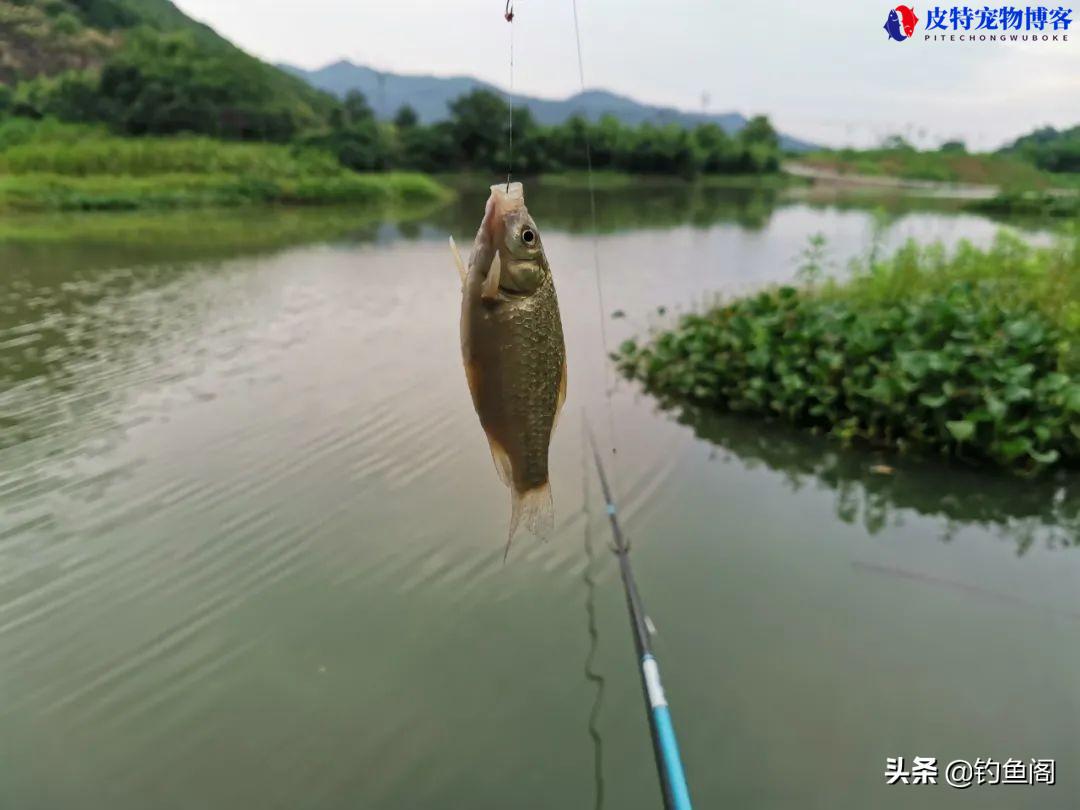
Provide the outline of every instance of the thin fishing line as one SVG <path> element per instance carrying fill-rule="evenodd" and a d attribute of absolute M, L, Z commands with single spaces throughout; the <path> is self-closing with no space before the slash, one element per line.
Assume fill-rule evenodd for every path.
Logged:
<path fill-rule="evenodd" d="M 584 532 L 584 548 L 586 556 L 583 578 L 586 589 L 585 605 L 589 646 L 584 665 L 584 676 L 595 688 L 592 707 L 589 715 L 587 729 L 593 748 L 594 810 L 603 810 L 605 788 L 603 770 L 603 739 L 599 729 L 599 718 L 602 710 L 606 679 L 596 667 L 596 660 L 600 643 L 596 606 L 597 579 L 595 575 L 596 554 L 592 530 L 589 453 L 583 428 L 581 447 Z M 582 408 L 583 426 L 587 425 L 586 409 Z"/>
<path fill-rule="evenodd" d="M 591 448 L 615 545 L 614 550 L 619 563 L 642 681 L 642 689 L 665 810 L 691 810 L 692 806 L 668 704 L 661 681 L 659 667 L 651 647 L 651 626 L 635 582 L 630 561 L 630 547 L 620 525 L 614 492 L 605 471 L 600 452 L 586 415 L 582 414 L 582 430 Z M 605 383 L 610 372 L 602 282 L 599 258 L 594 178 L 587 118 L 584 133 L 588 177 L 594 265 L 600 320 Z M 577 0 L 572 0 L 575 37 L 582 94 L 586 91 Z M 605 393 L 613 455 L 617 447 L 612 401 L 612 386 L 606 386 Z M 584 497 L 586 521 L 585 540 L 587 554 L 591 549 L 588 503 L 588 486 L 586 477 Z M 602 790 L 602 768 L 598 749 L 595 761 L 599 786 Z M 598 789 L 597 802 L 602 801 L 602 793 Z"/>
<path fill-rule="evenodd" d="M 507 184 L 506 190 L 509 194 L 513 164 L 513 108 L 514 86 L 514 32 L 513 19 L 515 15 L 513 7 L 513 0 L 507 0 L 504 12 L 504 17 L 509 25 L 509 88 L 507 96 L 508 116 L 508 134 L 509 138 Z"/>
<path fill-rule="evenodd" d="M 609 365 L 610 360 L 606 324 L 606 314 L 599 256 L 594 174 L 587 118 L 586 117 L 584 131 L 592 239 L 592 249 L 601 331 L 603 376 L 611 450 L 613 456 L 618 452 L 612 401 L 612 390 L 615 384 L 611 381 Z M 586 92 L 586 87 L 577 0 L 572 0 L 573 16 L 580 84 L 582 93 Z"/>

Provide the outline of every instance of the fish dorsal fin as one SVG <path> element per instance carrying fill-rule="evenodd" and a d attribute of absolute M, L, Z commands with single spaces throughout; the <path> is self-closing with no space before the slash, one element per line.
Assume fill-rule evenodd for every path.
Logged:
<path fill-rule="evenodd" d="M 495 299 L 498 295 L 501 273 L 501 262 L 499 254 L 496 252 L 492 261 L 490 268 L 481 288 L 481 298 L 491 300 Z"/>

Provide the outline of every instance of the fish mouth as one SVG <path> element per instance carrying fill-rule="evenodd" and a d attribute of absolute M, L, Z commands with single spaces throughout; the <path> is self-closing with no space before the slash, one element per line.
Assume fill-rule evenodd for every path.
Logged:
<path fill-rule="evenodd" d="M 499 200 L 507 210 L 524 205 L 524 196 L 523 185 L 521 182 L 498 184 L 490 186 L 492 196 L 498 198 Z"/>
<path fill-rule="evenodd" d="M 490 195 L 486 205 L 484 218 L 482 226 L 489 238 L 496 244 L 502 240 L 505 234 L 505 220 L 507 215 L 524 208 L 524 194 L 522 182 L 506 184 L 498 184 L 490 187 Z"/>

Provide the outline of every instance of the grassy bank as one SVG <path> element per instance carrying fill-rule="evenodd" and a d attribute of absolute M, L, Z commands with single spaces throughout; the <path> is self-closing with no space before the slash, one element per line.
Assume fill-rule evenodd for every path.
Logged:
<path fill-rule="evenodd" d="M 901 450 L 918 449 L 1022 471 L 1080 462 L 1080 237 L 1072 234 L 1051 248 L 1034 248 L 1004 235 L 987 251 L 964 245 L 949 256 L 939 245 L 923 249 L 911 244 L 886 260 L 865 263 L 847 280 L 827 283 L 811 278 L 806 286 L 776 288 L 687 317 L 645 343 L 625 342 L 616 357 L 621 369 L 664 397 L 690 401 L 716 408 L 777 418 L 848 441 L 857 440 Z"/>
<path fill-rule="evenodd" d="M 210 207 L 231 207 L 264 204 L 300 205 L 353 204 L 384 207 L 409 204 L 446 197 L 447 192 L 430 178 L 419 174 L 399 173 L 362 175 L 343 172 L 339 175 L 286 178 L 222 174 L 166 174 L 135 177 L 101 175 L 80 177 L 37 173 L 14 176 L 0 176 L 0 210 L 31 211 L 130 211 Z"/>
<path fill-rule="evenodd" d="M 919 151 L 912 148 L 824 151 L 799 156 L 798 163 L 817 169 L 844 175 L 858 175 L 963 184 L 992 185 L 1004 189 L 1044 189 L 1062 185 L 1075 185 L 1076 181 L 1068 175 L 1054 175 L 1016 157 L 996 154 L 971 154 L 961 151 Z"/>
<path fill-rule="evenodd" d="M 360 174 L 344 168 L 332 155 L 317 150 L 270 144 L 227 143 L 204 137 L 143 138 L 133 139 L 113 136 L 98 128 L 12 120 L 0 127 L 0 211 L 151 210 L 204 207 L 232 207 L 263 204 L 305 205 L 324 204 L 355 204 L 371 206 L 409 205 L 448 198 L 451 192 L 426 175 L 404 172 Z"/>

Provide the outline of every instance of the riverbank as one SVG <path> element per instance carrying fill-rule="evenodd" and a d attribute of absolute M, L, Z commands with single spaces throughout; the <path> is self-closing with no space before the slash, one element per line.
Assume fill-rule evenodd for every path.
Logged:
<path fill-rule="evenodd" d="M 411 172 L 357 173 L 344 168 L 335 157 L 319 150 L 285 145 L 253 143 L 229 143 L 205 137 L 138 138 L 116 137 L 97 127 L 13 120 L 0 127 L 0 211 L 132 211 L 263 205 L 358 205 L 376 208 L 449 200 L 453 193 L 427 175 Z"/>
<path fill-rule="evenodd" d="M 355 205 L 376 207 L 448 201 L 455 192 L 469 193 L 487 188 L 497 176 L 489 173 L 459 172 L 432 175 L 415 172 L 358 172 L 346 167 L 333 153 L 312 146 L 224 141 L 194 136 L 128 138 L 114 135 L 102 127 L 13 118 L 0 122 L 0 211 L 134 211 L 263 206 Z M 1014 213 L 1018 199 L 1027 215 L 1061 216 L 1072 204 L 1063 193 L 1031 201 L 1031 189 L 1045 187 L 1046 174 L 1028 165 L 992 156 L 966 156 L 969 165 L 1008 165 L 1012 174 L 988 173 L 996 180 L 1025 178 L 1026 192 L 996 197 L 996 186 L 905 179 L 880 173 L 886 169 L 910 171 L 881 159 L 874 164 L 879 174 L 857 175 L 812 163 L 821 155 L 783 165 L 784 171 L 753 174 L 699 173 L 690 178 L 672 174 L 643 174 L 605 169 L 590 174 L 580 170 L 515 175 L 530 185 L 572 191 L 618 192 L 631 189 L 657 190 L 742 189 L 767 192 L 818 193 L 824 188 L 852 198 L 884 192 L 992 203 L 994 213 Z M 878 153 L 858 153 L 860 161 Z"/>
<path fill-rule="evenodd" d="M 1080 182 L 1076 175 L 1067 173 L 1050 173 L 1016 157 L 996 154 L 972 154 L 962 151 L 920 151 L 909 148 L 823 151 L 800 155 L 796 161 L 784 165 L 787 170 L 834 179 L 839 182 L 866 183 L 894 180 L 938 183 L 976 187 L 989 187 L 1005 190 L 1039 190 L 1057 187 L 1076 187 Z"/>
<path fill-rule="evenodd" d="M 0 151 L 0 212 L 134 211 L 245 207 L 259 205 L 406 205 L 449 201 L 457 192 L 483 191 L 494 181 L 491 174 L 459 173 L 428 175 L 415 172 L 353 172 L 343 168 L 327 154 L 279 146 L 219 143 L 205 139 L 122 139 L 77 145 L 34 144 Z M 805 185 L 807 181 L 790 174 L 748 175 L 704 175 L 694 178 L 601 171 L 593 174 L 592 187 L 601 193 L 626 189 L 755 189 L 776 190 Z M 559 172 L 519 178 L 530 184 L 552 189 L 586 191 L 591 185 L 586 172 Z M 220 146 L 225 154 L 214 154 Z"/>
<path fill-rule="evenodd" d="M 965 209 L 986 214 L 1027 219 L 1056 220 L 1073 217 L 1080 213 L 1080 178 L 1070 174 L 1055 175 L 1051 177 L 1027 178 L 1036 187 L 1014 187 L 1004 191 L 1000 186 L 953 181 L 923 180 L 884 174 L 859 174 L 849 172 L 850 166 L 840 170 L 811 163 L 792 161 L 784 164 L 783 169 L 788 177 L 797 178 L 807 184 L 811 197 L 833 195 L 850 199 L 864 195 L 903 194 L 908 196 L 960 201 Z"/>
<path fill-rule="evenodd" d="M 625 341 L 615 358 L 622 370 L 662 397 L 781 420 L 846 441 L 860 441 L 901 451 L 927 451 L 1025 472 L 1080 462 L 1080 237 L 1071 236 L 1048 248 L 1031 247 L 1017 238 L 1003 235 L 986 251 L 965 244 L 948 256 L 941 246 L 903 248 L 886 260 L 866 262 L 847 280 L 822 281 L 812 266 L 804 267 L 803 286 L 775 288 L 691 315 L 642 343 Z"/>
<path fill-rule="evenodd" d="M 73 176 L 39 173 L 10 176 L 0 175 L 0 211 L 62 211 L 133 211 L 264 205 L 354 205 L 380 208 L 451 199 L 452 194 L 429 177 L 411 173 L 359 174 L 343 171 L 337 174 L 287 177 L 215 173 L 210 174 L 174 173 L 136 177 L 104 175 Z"/>

